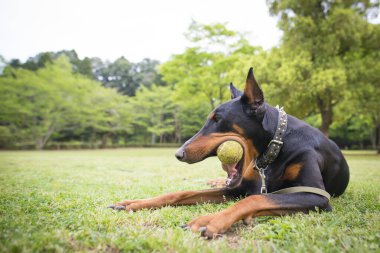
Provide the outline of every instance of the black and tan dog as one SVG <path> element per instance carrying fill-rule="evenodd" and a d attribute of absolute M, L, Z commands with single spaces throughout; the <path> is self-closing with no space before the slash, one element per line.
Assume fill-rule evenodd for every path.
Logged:
<path fill-rule="evenodd" d="M 243 197 L 240 201 L 222 211 L 195 219 L 188 223 L 186 227 L 195 232 L 202 231 L 202 235 L 210 238 L 224 232 L 236 222 L 240 220 L 247 222 L 254 217 L 268 215 L 281 215 L 318 209 L 327 211 L 331 209 L 327 198 L 318 194 L 303 192 L 284 194 L 261 194 L 262 179 L 252 163 L 264 153 L 276 132 L 279 115 L 279 110 L 265 103 L 263 93 L 255 79 L 251 68 L 248 74 L 244 92 L 239 91 L 231 83 L 231 100 L 219 106 L 211 113 L 202 129 L 182 146 L 176 153 L 176 157 L 181 161 L 189 163 L 195 163 L 211 156 L 215 156 L 217 147 L 226 140 L 236 140 L 243 146 L 244 154 L 240 162 L 236 164 L 230 183 L 223 188 L 194 191 L 181 191 L 158 196 L 154 198 L 122 201 L 110 207 L 119 210 L 138 210 L 146 208 L 157 208 L 168 205 L 187 205 L 207 202 L 220 203 L 232 198 Z M 305 186 L 322 189 L 334 196 L 339 196 L 345 191 L 349 180 L 349 171 L 348 166 L 341 152 L 335 143 L 328 139 L 318 130 L 292 116 L 287 116 L 287 130 L 283 135 L 283 143 L 282 148 L 275 160 L 267 166 L 265 173 L 268 192 L 295 186 Z"/>

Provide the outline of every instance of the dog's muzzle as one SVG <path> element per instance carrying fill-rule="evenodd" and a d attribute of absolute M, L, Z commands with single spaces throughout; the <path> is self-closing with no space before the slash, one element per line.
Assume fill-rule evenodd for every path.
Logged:
<path fill-rule="evenodd" d="M 183 147 L 183 146 L 181 147 L 176 151 L 175 156 L 179 161 L 183 161 L 185 157 L 185 151 Z"/>

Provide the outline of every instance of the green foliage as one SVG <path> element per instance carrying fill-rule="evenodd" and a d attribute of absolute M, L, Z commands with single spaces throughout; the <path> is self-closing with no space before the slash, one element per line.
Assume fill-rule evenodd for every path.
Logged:
<path fill-rule="evenodd" d="M 190 165 L 178 162 L 173 155 L 176 149 L 119 149 L 111 150 L 36 152 L 0 152 L 0 252 L 87 252 L 91 251 L 112 252 L 363 252 L 378 252 L 380 235 L 380 189 L 376 186 L 380 179 L 380 157 L 371 152 L 351 152 L 345 154 L 351 169 L 351 182 L 346 192 L 341 197 L 332 199 L 333 212 L 313 212 L 309 214 L 300 213 L 282 217 L 258 217 L 250 226 L 239 222 L 228 231 L 227 235 L 216 240 L 208 241 L 189 231 L 183 231 L 179 226 L 197 217 L 220 211 L 231 205 L 236 201 L 220 204 L 205 204 L 192 206 L 166 207 L 155 210 L 145 210 L 133 213 L 112 211 L 106 207 L 110 204 L 127 198 L 146 198 L 173 191 L 208 188 L 207 181 L 211 178 L 226 177 L 216 157 L 207 159 L 201 163 Z"/>
<path fill-rule="evenodd" d="M 334 112 L 337 105 L 349 97 L 349 93 L 356 91 L 352 89 L 354 76 L 348 59 L 360 52 L 366 52 L 370 54 L 379 51 L 367 42 L 370 37 L 378 37 L 375 31 L 378 25 L 369 24 L 365 16 L 372 11 L 374 6 L 372 2 L 366 1 L 318 1 L 275 0 L 268 1 L 272 14 L 280 15 L 279 26 L 284 32 L 281 48 L 273 49 L 269 57 L 271 63 L 268 70 L 274 73 L 276 69 L 278 72 L 267 81 L 276 88 L 273 95 L 287 96 L 286 104 L 292 113 L 302 117 L 306 116 L 312 113 L 320 113 L 322 119 L 320 129 L 327 135 L 334 118 Z M 368 62 L 361 62 L 363 66 L 369 67 Z M 359 79 L 367 78 L 362 76 L 355 76 Z"/>
<path fill-rule="evenodd" d="M 149 58 L 145 58 L 140 62 L 135 63 L 133 67 L 133 78 L 134 82 L 138 83 L 140 87 L 144 86 L 145 87 L 149 87 L 154 84 L 161 86 L 165 86 L 167 84 L 162 80 L 162 76 L 158 72 L 159 61 L 150 59 Z"/>
<path fill-rule="evenodd" d="M 25 63 L 21 63 L 18 59 L 12 59 L 9 65 L 14 68 L 21 68 L 30 70 L 35 71 L 41 68 L 43 68 L 50 64 L 59 57 L 64 56 L 68 58 L 70 62 L 73 66 L 73 70 L 75 73 L 79 73 L 88 77 L 92 77 L 92 70 L 91 63 L 90 59 L 86 57 L 82 60 L 79 59 L 77 54 L 75 50 L 63 50 L 58 52 L 44 52 L 40 53 L 33 57 L 30 57 Z"/>
<path fill-rule="evenodd" d="M 162 85 L 166 84 L 161 80 L 161 76 L 157 72 L 157 67 L 160 62 L 153 60 L 149 59 L 145 59 L 140 62 L 136 63 L 132 63 L 128 61 L 125 57 L 120 57 L 111 63 L 107 62 L 102 62 L 102 60 L 98 58 L 93 58 L 92 61 L 94 76 L 95 79 L 103 83 L 105 87 L 115 88 L 119 92 L 125 95 L 131 96 L 135 95 L 138 89 L 144 86 L 149 87 L 153 84 Z"/>
<path fill-rule="evenodd" d="M 222 54 L 203 52 L 196 48 L 189 48 L 182 54 L 173 56 L 172 60 L 162 65 L 160 70 L 163 76 L 164 80 L 175 87 L 177 100 L 181 100 L 185 97 L 189 97 L 196 94 L 197 100 L 209 102 L 209 110 L 215 109 L 215 106 L 226 100 L 229 96 L 228 89 L 228 82 L 226 78 L 228 67 L 233 63 L 231 58 L 226 57 Z"/>
<path fill-rule="evenodd" d="M 27 146 L 34 145 L 38 149 L 43 148 L 52 135 L 63 129 L 72 129 L 79 130 L 90 126 L 95 133 L 101 131 L 112 132 L 116 129 L 126 131 L 129 121 L 128 117 L 120 115 L 117 110 L 124 110 L 118 105 L 123 104 L 125 99 L 115 91 L 101 87 L 98 83 L 77 74 L 73 74 L 71 65 L 66 57 L 58 57 L 54 62 L 34 71 L 23 69 L 8 69 L 4 76 L 0 76 L 0 105 L 2 109 L 0 113 L 0 123 L 11 132 L 14 140 L 19 146 Z"/>
<path fill-rule="evenodd" d="M 174 109 L 175 105 L 172 98 L 172 91 L 170 87 L 165 87 L 153 85 L 151 88 L 147 88 L 143 87 L 137 92 L 136 96 L 131 99 L 130 102 L 133 109 L 133 125 L 134 123 L 137 132 L 145 131 L 151 134 L 151 144 L 155 144 L 157 135 L 160 139 L 160 143 L 164 142 L 165 135 L 170 135 L 174 130 Z"/>
<path fill-rule="evenodd" d="M 128 95 L 133 95 L 138 85 L 138 84 L 134 83 L 131 73 L 132 68 L 132 64 L 125 57 L 121 57 L 114 62 L 110 64 L 105 68 L 100 69 L 100 71 L 97 76 L 98 80 L 102 81 L 102 82 L 105 87 L 114 88 L 118 90 L 121 93 Z"/>
<path fill-rule="evenodd" d="M 180 143 L 192 137 L 196 133 L 198 132 L 206 120 L 207 116 L 210 112 L 210 106 L 208 102 L 197 99 L 197 92 L 196 94 L 191 95 L 186 99 L 177 102 L 176 112 L 175 117 L 176 115 L 176 140 Z"/>
<path fill-rule="evenodd" d="M 217 106 L 230 98 L 229 83 L 233 80 L 239 81 L 239 84 L 243 84 L 246 80 L 243 81 L 247 67 L 259 61 L 258 52 L 262 52 L 260 48 L 256 48 L 249 45 L 247 41 L 243 39 L 243 35 L 239 33 L 227 29 L 225 25 L 218 23 L 210 25 L 204 25 L 194 22 L 190 26 L 187 36 L 194 46 L 186 49 L 182 54 L 173 55 L 171 59 L 160 66 L 160 72 L 164 81 L 173 87 L 173 97 L 177 106 L 176 129 L 176 136 L 179 141 L 185 138 L 191 137 L 194 133 L 198 131 L 203 124 L 209 112 Z M 255 56 L 258 56 L 256 61 Z"/>
<path fill-rule="evenodd" d="M 189 31 L 185 34 L 188 40 L 192 42 L 202 42 L 209 46 L 212 45 L 218 44 L 226 46 L 229 41 L 235 39 L 238 33 L 234 31 L 230 30 L 226 28 L 226 24 L 218 23 L 207 25 L 201 24 L 193 20 L 189 27 Z"/>
<path fill-rule="evenodd" d="M 10 128 L 5 126 L 1 126 L 0 124 L 0 148 L 4 148 L 7 147 L 8 143 L 11 143 L 13 140 L 12 134 Z"/>
<path fill-rule="evenodd" d="M 69 146 L 98 147 L 117 146 L 129 144 L 181 143 L 192 136 L 200 129 L 211 110 L 231 97 L 228 88 L 230 81 L 243 90 L 248 67 L 254 67 L 255 75 L 264 91 L 266 102 L 284 106 L 287 112 L 307 121 L 337 141 L 341 147 L 366 146 L 372 145 L 380 151 L 380 115 L 379 110 L 380 58 L 380 25 L 367 22 L 375 13 L 379 2 L 365 1 L 324 1 L 269 0 L 268 4 L 272 14 L 279 15 L 279 26 L 284 32 L 281 46 L 265 51 L 248 43 L 243 33 L 230 30 L 225 23 L 203 24 L 192 21 L 186 36 L 192 44 L 182 53 L 174 55 L 170 60 L 160 65 L 158 61 L 145 59 L 137 63 L 130 62 L 123 56 L 111 62 L 95 58 L 79 59 L 75 51 L 45 52 L 32 57 L 23 63 L 14 58 L 3 70 L 3 74 L 0 78 L 0 104 L 5 108 L 0 114 L 0 146 L 29 148 L 33 145 L 41 149 L 50 139 L 54 145 L 65 147 Z M 65 64 L 60 60 L 60 56 L 68 57 Z M 2 57 L 3 66 L 7 64 Z"/>

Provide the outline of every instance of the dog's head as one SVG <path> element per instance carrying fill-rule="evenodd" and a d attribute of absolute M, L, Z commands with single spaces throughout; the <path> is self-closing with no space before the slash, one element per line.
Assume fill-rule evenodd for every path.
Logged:
<path fill-rule="evenodd" d="M 266 109 L 266 105 L 264 102 L 264 96 L 254 76 L 252 68 L 250 68 L 247 78 L 244 93 L 235 88 L 232 83 L 230 84 L 231 100 L 220 105 L 210 113 L 204 125 L 197 134 L 196 134 L 179 148 L 175 154 L 178 160 L 189 163 L 195 163 L 203 160 L 208 157 L 216 155 L 216 151 L 219 145 L 228 140 L 234 140 L 238 142 L 242 145 L 244 152 L 243 158 L 237 164 L 233 165 L 234 168 L 224 168 L 230 176 L 232 170 L 234 172 L 230 181 L 229 187 L 237 186 L 240 183 L 242 178 L 252 177 L 252 169 L 247 169 L 254 158 L 260 153 L 263 148 L 260 143 L 264 143 L 263 140 L 267 138 L 267 133 L 262 126 L 262 122 Z"/>

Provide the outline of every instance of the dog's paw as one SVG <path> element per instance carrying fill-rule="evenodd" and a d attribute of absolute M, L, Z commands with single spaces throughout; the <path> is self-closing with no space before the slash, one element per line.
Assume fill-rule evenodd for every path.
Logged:
<path fill-rule="evenodd" d="M 222 214 L 218 213 L 217 214 L 213 214 L 199 217 L 189 222 L 184 228 L 190 230 L 195 233 L 200 233 L 201 236 L 206 238 L 209 239 L 214 239 L 222 236 L 223 234 L 232 224 L 229 224 L 223 216 Z"/>
<path fill-rule="evenodd" d="M 154 202 L 149 199 L 139 199 L 137 200 L 125 200 L 117 203 L 113 205 L 107 206 L 110 208 L 114 210 L 121 211 L 123 210 L 131 212 L 137 211 L 143 209 L 155 208 Z"/>
<path fill-rule="evenodd" d="M 111 209 L 119 211 L 124 210 L 126 210 L 126 206 L 115 204 L 111 204 L 113 205 L 110 205 L 106 208 L 111 208 Z"/>

